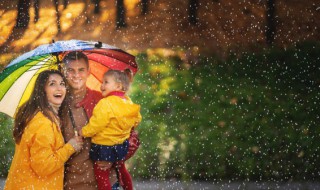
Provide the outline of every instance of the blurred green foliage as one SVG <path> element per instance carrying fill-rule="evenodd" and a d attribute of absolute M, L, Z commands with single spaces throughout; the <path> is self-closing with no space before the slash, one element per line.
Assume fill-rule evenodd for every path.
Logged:
<path fill-rule="evenodd" d="M 143 123 L 137 128 L 141 136 L 142 145 L 136 156 L 128 162 L 130 170 L 134 177 L 163 179 L 168 178 L 210 180 L 230 179 L 235 180 L 305 180 L 319 179 L 320 163 L 320 150 L 318 142 L 320 138 L 319 117 L 320 109 L 319 105 L 320 93 L 320 43 L 315 43 L 306 42 L 284 50 L 273 48 L 260 53 L 244 53 L 240 56 L 230 55 L 230 59 L 223 61 L 216 58 L 198 57 L 188 59 L 180 53 L 168 56 L 160 53 L 146 53 L 137 55 L 137 60 L 141 69 L 135 79 L 131 97 L 142 106 Z"/>
<path fill-rule="evenodd" d="M 260 53 L 245 53 L 241 55 L 231 55 L 225 62 L 214 57 L 202 57 L 178 50 L 167 52 L 152 50 L 136 55 L 141 70 L 136 76 L 130 95 L 133 100 L 141 105 L 142 109 L 143 121 L 137 129 L 139 133 L 142 144 L 136 155 L 127 162 L 130 172 L 134 178 L 146 178 L 161 179 L 175 178 L 185 180 L 260 180 L 319 180 L 320 162 L 320 150 L 318 142 L 320 138 L 319 117 L 320 109 L 319 105 L 320 93 L 320 44 L 315 42 L 306 42 L 284 50 L 275 48 L 268 49 Z M 12 121 L 0 116 L 1 122 L 1 147 L 0 152 L 3 160 L 0 164 L 2 175 L 6 174 L 13 147 L 10 126 Z"/>
<path fill-rule="evenodd" d="M 12 162 L 12 158 L 14 151 L 14 141 L 12 135 L 12 131 L 13 119 L 8 116 L 2 113 L 0 113 L 0 161 L 0 177 L 3 177 L 7 175 L 8 174 L 8 170 L 10 166 L 11 160 Z"/>

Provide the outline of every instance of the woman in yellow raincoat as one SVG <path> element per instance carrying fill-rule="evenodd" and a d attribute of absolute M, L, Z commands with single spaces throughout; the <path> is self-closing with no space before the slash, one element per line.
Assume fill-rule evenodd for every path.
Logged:
<path fill-rule="evenodd" d="M 34 89 L 30 98 L 27 102 L 20 107 L 16 115 L 15 120 L 13 134 L 16 143 L 14 156 L 5 185 L 5 190 L 29 189 L 47 189 L 62 190 L 63 186 L 64 164 L 73 153 L 81 149 L 82 145 L 82 141 L 80 137 L 74 137 L 65 144 L 61 131 L 59 115 L 65 114 L 67 104 L 65 99 L 66 91 L 65 80 L 60 72 L 52 70 L 48 70 L 40 73 L 36 81 Z"/>

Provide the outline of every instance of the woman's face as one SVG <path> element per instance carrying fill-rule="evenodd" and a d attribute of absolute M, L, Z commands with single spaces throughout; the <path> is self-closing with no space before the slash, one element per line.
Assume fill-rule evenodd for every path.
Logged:
<path fill-rule="evenodd" d="M 62 103 L 65 97 L 66 93 L 66 85 L 62 77 L 58 74 L 51 74 L 49 77 L 48 81 L 47 81 L 45 86 L 45 90 L 49 104 L 54 104 L 52 105 L 60 106 Z"/>

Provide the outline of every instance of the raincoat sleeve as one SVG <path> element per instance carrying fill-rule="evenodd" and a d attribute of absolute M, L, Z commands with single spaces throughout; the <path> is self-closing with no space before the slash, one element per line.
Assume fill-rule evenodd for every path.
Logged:
<path fill-rule="evenodd" d="M 100 100 L 93 110 L 93 113 L 91 118 L 90 119 L 88 124 L 82 128 L 82 135 L 85 137 L 92 137 L 104 129 L 109 125 L 110 121 L 110 116 L 111 116 L 110 112 L 111 110 L 110 105 L 107 101 L 109 100 L 103 99 L 101 100 Z"/>
<path fill-rule="evenodd" d="M 46 119 L 43 121 L 39 122 L 34 122 L 30 124 L 32 128 L 36 129 L 35 133 L 31 139 L 30 148 L 30 159 L 31 167 L 36 174 L 40 176 L 47 176 L 64 167 L 64 164 L 68 159 L 75 151 L 73 147 L 69 144 L 64 144 L 58 148 L 55 147 L 56 141 L 55 135 L 59 135 L 60 133 L 52 128 L 56 127 L 50 120 Z"/>
<path fill-rule="evenodd" d="M 140 123 L 142 119 L 141 113 L 139 111 L 137 121 L 133 127 L 136 128 Z"/>

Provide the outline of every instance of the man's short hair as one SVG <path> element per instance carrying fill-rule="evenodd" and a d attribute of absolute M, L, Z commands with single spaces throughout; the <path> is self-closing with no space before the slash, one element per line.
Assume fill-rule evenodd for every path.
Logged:
<path fill-rule="evenodd" d="M 67 65 L 69 61 L 81 60 L 82 59 L 84 60 L 87 66 L 88 67 L 89 67 L 89 63 L 88 58 L 85 54 L 80 51 L 72 51 L 65 55 L 62 61 L 65 65 Z"/>

